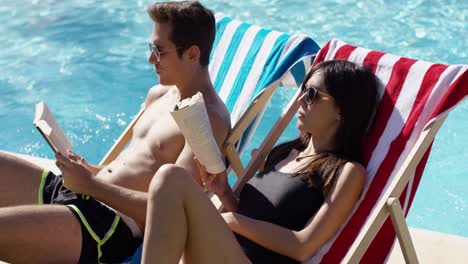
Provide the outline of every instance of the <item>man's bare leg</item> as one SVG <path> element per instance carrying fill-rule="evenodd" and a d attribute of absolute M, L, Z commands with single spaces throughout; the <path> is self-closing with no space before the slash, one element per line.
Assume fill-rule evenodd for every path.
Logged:
<path fill-rule="evenodd" d="M 142 263 L 178 263 L 179 259 L 183 253 L 186 263 L 249 263 L 249 261 L 229 228 L 222 217 L 202 190 L 185 170 L 174 165 L 163 165 L 156 174 L 151 183 L 148 204 L 142 259 Z"/>
<path fill-rule="evenodd" d="M 38 204 L 38 189 L 40 182 L 43 169 L 30 162 L 7 153 L 0 152 L 0 207 L 30 204 Z"/>
<path fill-rule="evenodd" d="M 59 205 L 29 205 L 25 206 L 20 206 L 4 208 L 0 208 L 0 260 L 6 261 L 12 263 L 77 263 L 81 252 L 81 233 L 80 224 L 73 214 L 67 207 Z"/>

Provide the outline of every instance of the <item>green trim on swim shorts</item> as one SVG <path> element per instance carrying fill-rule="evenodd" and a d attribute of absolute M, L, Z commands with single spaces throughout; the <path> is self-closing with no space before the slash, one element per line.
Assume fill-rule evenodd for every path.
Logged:
<path fill-rule="evenodd" d="M 111 237 L 114 233 L 120 220 L 120 216 L 116 214 L 114 221 L 111 227 L 106 234 L 102 240 L 99 237 L 94 231 L 91 227 L 82 213 L 79 209 L 79 208 L 74 205 L 65 205 L 75 211 L 80 218 L 81 221 L 88 231 L 89 233 L 97 243 L 98 257 L 98 263 L 101 263 L 100 258 L 102 257 L 102 253 L 101 248 Z"/>
<path fill-rule="evenodd" d="M 100 260 L 100 259 L 102 255 L 101 246 L 105 244 L 111 237 L 114 233 L 116 229 L 120 219 L 120 216 L 118 215 L 115 216 L 114 221 L 111 227 L 100 243 L 98 243 L 98 262 L 101 263 Z"/>
<path fill-rule="evenodd" d="M 38 203 L 39 205 L 43 204 L 43 194 L 45 182 L 46 176 L 48 175 L 49 171 L 46 169 L 44 169 L 42 173 L 41 179 L 38 191 Z"/>

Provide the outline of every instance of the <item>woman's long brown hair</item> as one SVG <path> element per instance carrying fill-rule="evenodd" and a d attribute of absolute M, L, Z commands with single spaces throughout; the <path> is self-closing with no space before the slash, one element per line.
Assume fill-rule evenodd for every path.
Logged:
<path fill-rule="evenodd" d="M 310 162 L 296 171 L 309 183 L 309 186 L 317 188 L 326 195 L 334 183 L 341 172 L 346 162 L 356 162 L 363 163 L 363 146 L 366 134 L 377 107 L 377 80 L 374 74 L 367 69 L 346 61 L 335 60 L 320 63 L 313 67 L 306 76 L 302 85 L 303 87 L 315 72 L 319 71 L 323 74 L 325 86 L 328 92 L 333 98 L 340 111 L 341 119 L 338 129 L 334 137 L 335 149 L 330 152 L 319 153 L 311 158 Z M 300 151 L 304 150 L 310 141 L 311 135 L 307 133 L 301 135 L 296 139 L 276 146 L 270 153 L 266 161 L 264 171 L 268 171 L 274 168 L 276 164 L 287 157 L 291 150 L 296 149 Z"/>

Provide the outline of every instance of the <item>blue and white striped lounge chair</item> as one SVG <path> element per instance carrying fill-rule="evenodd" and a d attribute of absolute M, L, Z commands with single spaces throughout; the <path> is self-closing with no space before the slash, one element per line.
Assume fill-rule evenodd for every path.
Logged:
<path fill-rule="evenodd" d="M 211 55 L 209 69 L 213 84 L 231 113 L 231 123 L 234 125 L 228 138 L 223 146 L 223 152 L 226 156 L 230 167 L 238 177 L 243 173 L 244 169 L 240 160 L 240 156 L 262 116 L 268 102 L 276 88 L 280 85 L 287 87 L 299 87 L 310 65 L 319 49 L 318 45 L 310 38 L 301 34 L 292 35 L 263 28 L 232 19 L 221 13 L 216 13 L 216 36 Z M 125 146 L 132 135 L 133 126 L 144 111 L 143 108 L 136 116 L 102 160 L 99 165 L 108 164 L 118 155 Z M 55 166 L 54 161 L 20 155 L 20 156 L 36 163 L 54 172 L 60 172 Z M 133 263 L 139 263 L 139 257 L 138 252 L 133 259 Z"/>
<path fill-rule="evenodd" d="M 291 35 L 276 31 L 269 30 L 228 18 L 219 12 L 216 16 L 216 37 L 209 67 L 211 77 L 215 88 L 231 113 L 231 121 L 234 126 L 228 139 L 223 147 L 223 151 L 226 155 L 234 172 L 239 176 L 242 171 L 242 165 L 239 158 L 250 139 L 263 114 L 268 102 L 278 85 L 290 87 L 299 87 L 313 58 L 320 48 L 312 39 L 304 35 Z"/>

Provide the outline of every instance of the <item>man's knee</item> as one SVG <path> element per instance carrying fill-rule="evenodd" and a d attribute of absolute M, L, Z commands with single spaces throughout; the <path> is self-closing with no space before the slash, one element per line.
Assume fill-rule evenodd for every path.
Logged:
<path fill-rule="evenodd" d="M 13 155 L 9 154 L 10 153 L 2 152 L 0 150 L 0 166 L 6 166 L 10 164 L 14 161 L 14 159 Z"/>
<path fill-rule="evenodd" d="M 3 152 L 0 151 L 0 169 L 2 170 L 0 173 L 2 172 L 9 171 L 7 172 L 16 171 L 38 171 L 42 170 L 40 167 L 24 159 L 9 153 Z"/>
<path fill-rule="evenodd" d="M 42 178 L 43 169 L 31 162 L 27 160 L 9 153 L 0 152 L 0 207 L 30 204 L 37 204 L 38 200 L 38 196 L 37 192 Z"/>
<path fill-rule="evenodd" d="M 161 188 L 175 190 L 180 189 L 190 178 L 190 177 L 184 168 L 173 164 L 163 164 L 158 170 L 152 179 L 149 189 L 149 193 L 154 193 L 161 189 Z"/>

